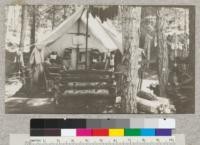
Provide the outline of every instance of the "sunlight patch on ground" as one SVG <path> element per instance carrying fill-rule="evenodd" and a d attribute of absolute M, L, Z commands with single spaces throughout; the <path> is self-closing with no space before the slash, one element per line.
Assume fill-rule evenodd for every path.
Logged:
<path fill-rule="evenodd" d="M 145 92 L 153 94 L 153 91 L 149 89 L 149 86 L 152 84 L 158 84 L 158 80 L 154 80 L 144 79 L 142 83 L 142 87 L 141 90 L 145 91 Z"/>
<path fill-rule="evenodd" d="M 25 102 L 28 98 L 24 98 L 19 97 L 15 98 L 6 98 L 5 100 L 6 104 L 8 102 L 12 102 L 21 103 Z"/>
<path fill-rule="evenodd" d="M 8 98 L 4 101 L 7 103 L 11 103 L 13 102 L 17 104 L 24 104 L 25 106 L 34 107 L 46 105 L 48 105 L 53 104 L 51 103 L 55 100 L 52 98 L 35 98 L 37 99 L 33 98 L 35 99 L 26 98 L 16 97 L 18 98 L 14 97 L 16 98 Z"/>
<path fill-rule="evenodd" d="M 6 97 L 10 97 L 14 95 L 15 95 L 15 93 L 21 89 L 23 85 L 21 81 L 16 79 L 17 80 L 12 80 L 8 82 L 6 82 L 5 87 L 5 95 Z"/>
<path fill-rule="evenodd" d="M 38 99 L 39 98 L 35 99 L 31 99 L 27 101 L 27 105 L 30 106 L 35 107 L 38 106 L 49 105 L 55 100 L 52 98 L 42 98 Z"/>

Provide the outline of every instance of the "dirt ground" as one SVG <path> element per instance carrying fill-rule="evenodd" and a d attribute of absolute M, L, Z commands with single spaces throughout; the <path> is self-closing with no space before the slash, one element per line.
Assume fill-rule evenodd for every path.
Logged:
<path fill-rule="evenodd" d="M 91 96 L 71 97 L 64 96 L 61 100 L 58 105 L 55 104 L 54 99 L 51 95 L 48 95 L 44 93 L 37 94 L 37 96 L 32 96 L 31 98 L 21 93 L 17 93 L 17 94 L 13 96 L 6 99 L 6 102 L 5 107 L 6 113 L 35 114 L 41 114 L 45 113 L 50 114 L 63 114 L 70 113 L 68 114 L 75 113 L 83 114 L 92 113 L 108 113 L 109 109 L 111 112 L 109 113 L 113 113 L 112 107 L 109 98 L 107 98 L 99 96 L 99 98 L 95 98 Z"/>
<path fill-rule="evenodd" d="M 113 102 L 111 103 L 112 98 L 110 96 L 104 97 L 99 96 L 97 97 L 91 96 L 71 97 L 63 96 L 60 102 L 57 106 L 52 95 L 45 92 L 46 91 L 39 92 L 36 94 L 30 94 L 30 91 L 26 88 L 24 87 L 22 82 L 19 78 L 13 77 L 6 80 L 5 95 L 5 111 L 6 113 L 17 114 L 17 113 L 22 114 L 62 114 L 70 113 L 68 114 L 75 113 L 108 113 L 108 112 L 112 113 L 113 112 L 111 104 L 113 105 Z"/>
<path fill-rule="evenodd" d="M 30 95 L 30 91 L 23 87 L 22 83 L 19 79 L 11 78 L 6 81 L 5 94 L 6 92 L 5 101 L 5 112 L 11 114 L 85 114 L 108 113 L 119 113 L 120 110 L 116 110 L 116 107 L 114 106 L 113 97 L 109 96 L 105 97 L 99 96 L 96 97 L 92 96 L 75 96 L 71 97 L 63 96 L 59 104 L 56 106 L 54 99 L 51 94 L 48 94 L 44 91 L 38 93 L 34 95 Z M 190 113 L 194 112 L 194 99 L 192 98 L 193 94 L 188 94 L 185 96 L 174 96 L 172 92 L 170 96 L 169 94 L 169 99 L 172 101 L 176 108 L 176 113 Z M 149 93 L 151 92 L 148 86 L 152 83 L 157 83 L 157 80 L 153 77 L 150 79 L 144 79 L 143 81 L 142 90 Z"/>
<path fill-rule="evenodd" d="M 111 102 L 112 98 L 110 96 L 104 97 L 99 96 L 97 97 L 91 96 L 71 97 L 63 96 L 59 104 L 57 106 L 55 103 L 54 99 L 51 94 L 48 94 L 44 92 L 46 91 L 40 92 L 34 95 L 30 95 L 27 90 L 24 89 L 21 82 L 17 79 L 10 79 L 6 84 L 6 88 L 5 107 L 5 111 L 6 113 L 17 114 L 17 113 L 22 114 L 56 114 L 77 113 L 81 114 L 86 113 L 113 113 L 113 102 Z"/>

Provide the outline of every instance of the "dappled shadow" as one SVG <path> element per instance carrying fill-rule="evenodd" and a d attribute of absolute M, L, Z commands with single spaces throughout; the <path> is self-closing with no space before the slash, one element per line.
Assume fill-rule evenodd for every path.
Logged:
<path fill-rule="evenodd" d="M 87 114 L 104 113 L 105 111 L 108 113 L 109 106 L 111 107 L 113 104 L 112 100 L 110 96 L 105 97 L 99 96 L 100 97 L 90 96 L 74 96 L 72 97 L 63 97 L 60 104 L 56 107 L 56 112 L 58 113 L 62 113 L 79 114 Z M 111 110 L 111 108 L 109 113 L 114 113 L 113 110 Z"/>
<path fill-rule="evenodd" d="M 52 114 L 78 114 L 82 114 L 109 113 L 114 113 L 112 100 L 110 96 L 105 97 L 99 96 L 98 98 L 93 96 L 75 96 L 71 97 L 67 96 L 62 96 L 62 98 L 57 106 L 54 102 L 54 98 L 30 98 L 18 97 L 14 97 L 7 99 L 5 103 L 6 109 L 6 113 L 33 114 L 33 113 L 42 114 L 47 114 L 45 113 Z"/>
<path fill-rule="evenodd" d="M 10 98 L 6 100 L 5 104 L 6 108 L 5 109 L 6 113 L 22 113 L 26 114 L 33 113 L 53 113 L 54 111 L 54 102 L 53 104 L 54 99 L 52 98 L 39 98 L 34 99 L 28 98 L 21 98 L 17 97 L 19 98 Z"/>

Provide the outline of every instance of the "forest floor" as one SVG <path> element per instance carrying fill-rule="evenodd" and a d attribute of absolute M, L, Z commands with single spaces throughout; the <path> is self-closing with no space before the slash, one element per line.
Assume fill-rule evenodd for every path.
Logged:
<path fill-rule="evenodd" d="M 55 105 L 54 98 L 50 95 L 43 92 L 40 92 L 34 95 L 30 95 L 30 92 L 24 89 L 22 83 L 20 79 L 14 78 L 10 78 L 6 81 L 5 94 L 5 109 L 6 113 L 21 114 L 64 114 L 68 113 L 70 114 L 74 113 L 80 114 L 84 114 L 107 113 L 120 113 L 115 110 L 111 97 L 103 97 L 99 96 L 98 98 L 93 96 L 68 97 L 64 96 L 60 104 L 59 105 Z M 190 95 L 183 98 L 180 96 L 173 95 L 169 95 L 169 99 L 172 101 L 176 108 L 176 113 L 189 113 L 193 111 L 194 109 L 194 100 L 190 98 L 191 94 Z M 142 86 L 141 90 L 142 90 L 148 93 L 154 93 L 148 87 L 152 84 L 158 84 L 158 79 L 157 81 L 156 75 L 151 74 L 143 79 Z"/>
<path fill-rule="evenodd" d="M 18 79 L 13 79 L 13 78 L 6 81 L 5 110 L 6 113 L 21 114 L 48 114 L 75 113 L 81 113 L 79 114 L 88 113 L 113 113 L 113 108 L 111 105 L 111 100 L 109 96 L 106 98 L 107 97 L 102 97 L 96 98 L 93 96 L 84 96 L 72 98 L 73 97 L 66 98 L 64 97 L 59 105 L 55 105 L 54 100 L 54 98 L 50 95 L 43 92 L 40 92 L 34 95 L 27 94 L 24 90 L 22 84 L 22 82 Z"/>
<path fill-rule="evenodd" d="M 76 113 L 80 114 L 89 113 L 95 114 L 96 113 L 120 113 L 116 111 L 113 105 L 114 105 L 110 96 L 106 97 L 105 97 L 98 96 L 98 98 L 93 96 L 91 96 L 68 97 L 64 96 L 60 104 L 55 106 L 54 99 L 51 95 L 46 94 L 43 92 L 37 93 L 39 94 L 32 95 L 25 93 L 25 92 L 22 87 L 22 83 L 18 80 L 15 79 L 6 84 L 6 88 L 5 109 L 6 113 L 33 114 L 41 114 L 45 113 L 50 114 L 63 114 L 67 113 L 71 114 Z M 142 89 L 145 91 L 150 93 L 151 91 L 148 87 L 151 83 L 156 83 L 156 80 L 152 80 L 145 79 L 143 82 Z"/>
<path fill-rule="evenodd" d="M 76 113 L 80 114 L 95 113 L 108 113 L 109 111 L 108 109 L 113 107 L 108 104 L 108 102 L 106 98 L 102 99 L 93 99 L 93 101 L 90 97 L 86 96 L 81 96 L 85 98 L 84 99 L 78 98 L 73 98 L 63 99 L 63 100 L 59 105 L 55 105 L 54 100 L 54 98 L 50 97 L 48 97 L 43 93 L 37 95 L 37 97 L 30 98 L 28 97 L 24 97 L 16 95 L 12 97 L 7 98 L 5 104 L 6 108 L 5 109 L 6 113 L 10 113 L 29 114 L 61 114 L 70 113 L 68 114 Z M 114 113 L 112 109 L 110 109 L 110 113 Z"/>

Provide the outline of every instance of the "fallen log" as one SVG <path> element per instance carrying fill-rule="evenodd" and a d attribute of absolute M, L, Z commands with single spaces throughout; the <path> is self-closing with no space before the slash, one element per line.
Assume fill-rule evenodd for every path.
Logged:
<path fill-rule="evenodd" d="M 67 78 L 70 77 L 75 78 L 73 77 L 77 78 L 75 77 L 81 77 L 79 78 L 85 77 L 90 79 L 91 78 L 100 78 L 98 79 L 105 78 L 111 78 L 111 75 L 106 75 L 92 74 L 87 73 L 89 74 L 69 74 L 65 73 L 67 74 L 61 74 L 63 78 Z"/>
<path fill-rule="evenodd" d="M 110 85 L 108 83 L 104 82 L 75 82 L 77 83 L 72 82 L 68 82 L 67 85 L 69 87 L 74 87 L 74 86 L 78 87 L 82 87 L 89 86 L 87 87 L 101 86 L 105 86 Z"/>
<path fill-rule="evenodd" d="M 153 101 L 158 100 L 156 96 L 152 94 L 148 93 L 144 91 L 139 91 L 137 94 L 138 97 L 149 100 Z"/>
<path fill-rule="evenodd" d="M 87 90 L 65 90 L 63 94 L 63 95 L 68 96 L 85 96 L 90 95 L 88 96 L 93 96 L 97 95 L 106 96 L 110 95 L 109 92 L 109 90 L 105 89 L 96 89 L 98 90 L 94 89 L 91 89 Z"/>
<path fill-rule="evenodd" d="M 105 70 L 69 70 L 67 71 L 63 71 L 62 75 L 63 74 L 70 74 L 85 75 L 91 74 L 102 75 L 112 75 L 113 72 Z"/>
<path fill-rule="evenodd" d="M 170 105 L 170 100 L 167 98 L 160 97 L 156 97 L 157 99 L 161 104 Z"/>
<path fill-rule="evenodd" d="M 141 112 L 156 114 L 161 113 L 171 113 L 175 111 L 175 109 L 173 105 L 171 105 L 169 99 L 160 97 L 155 97 L 158 99 L 156 100 L 148 100 L 140 97 L 136 97 L 137 104 L 138 108 L 138 111 Z"/>
<path fill-rule="evenodd" d="M 74 86 L 63 85 L 61 86 L 63 90 L 64 89 L 69 90 L 70 89 L 77 90 L 81 90 L 96 89 L 110 89 L 115 87 L 112 85 L 108 85 L 110 84 L 106 85 L 100 85 L 90 86 L 92 85 L 78 86 L 74 85 Z"/>
<path fill-rule="evenodd" d="M 158 101 L 151 101 L 143 98 L 137 97 L 136 98 L 138 110 L 140 112 L 150 113 L 155 114 L 159 113 L 158 108 L 160 106 L 160 102 Z"/>
<path fill-rule="evenodd" d="M 110 83 L 114 80 L 111 78 L 107 79 L 109 78 L 100 78 L 94 77 L 94 78 L 80 77 L 69 77 L 67 78 L 62 78 L 61 83 L 76 82 L 106 82 Z"/>

